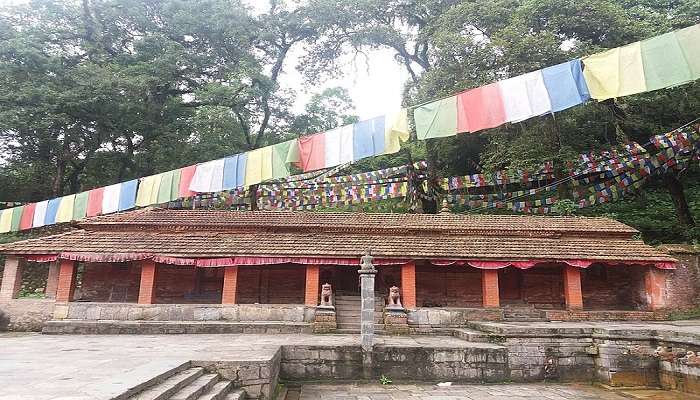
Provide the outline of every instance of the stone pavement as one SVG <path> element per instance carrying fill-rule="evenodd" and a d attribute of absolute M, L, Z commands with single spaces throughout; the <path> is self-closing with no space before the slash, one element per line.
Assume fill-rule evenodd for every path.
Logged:
<path fill-rule="evenodd" d="M 359 345 L 359 335 L 312 335 L 308 334 L 280 335 L 204 335 L 45 335 L 29 333 L 0 334 L 0 387 L 2 400 L 107 400 L 138 384 L 191 360 L 218 360 L 262 361 L 272 358 L 281 345 L 297 344 L 304 345 L 329 345 L 336 346 Z M 417 336 L 413 337 L 379 337 L 377 343 L 417 347 L 427 346 L 468 347 L 475 345 L 453 337 Z"/>
<path fill-rule="evenodd" d="M 523 400 L 527 399 L 548 400 L 620 400 L 632 398 L 654 400 L 689 400 L 699 398 L 680 393 L 659 391 L 657 390 L 614 392 L 595 386 L 579 384 L 515 384 L 493 385 L 455 385 L 448 387 L 439 387 L 435 385 L 417 384 L 406 385 L 328 384 L 307 384 L 298 389 L 291 389 L 284 400 L 445 400 Z"/>

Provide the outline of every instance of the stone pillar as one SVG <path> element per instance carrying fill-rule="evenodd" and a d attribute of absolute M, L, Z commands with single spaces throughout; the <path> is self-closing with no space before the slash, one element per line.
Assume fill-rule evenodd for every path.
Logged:
<path fill-rule="evenodd" d="M 49 267 L 47 281 L 45 289 L 45 296 L 50 299 L 56 299 L 56 293 L 58 284 L 59 268 L 59 261 L 49 263 Z"/>
<path fill-rule="evenodd" d="M 498 270 L 490 270 L 484 269 L 482 272 L 482 302 L 484 308 L 496 308 L 500 307 L 499 281 Z"/>
<path fill-rule="evenodd" d="M 647 269 L 644 277 L 646 301 L 649 310 L 654 311 L 665 308 L 666 304 L 666 272 L 652 266 Z"/>
<path fill-rule="evenodd" d="M 141 304 L 153 304 L 155 299 L 155 289 L 156 267 L 156 263 L 152 260 L 144 260 L 140 262 L 141 270 L 141 277 L 140 281 L 138 303 Z"/>
<path fill-rule="evenodd" d="M 76 277 L 77 273 L 76 262 L 72 260 L 60 260 L 59 267 L 59 273 L 56 294 L 56 302 L 65 303 L 72 301 L 75 289 Z"/>
<path fill-rule="evenodd" d="M 563 271 L 563 277 L 564 295 L 567 310 L 583 310 L 583 302 L 581 284 L 581 272 L 579 268 L 574 266 L 566 265 Z"/>
<path fill-rule="evenodd" d="M 19 292 L 21 288 L 22 278 L 22 270 L 24 266 L 24 260 L 14 256 L 6 256 L 3 274 L 2 284 L 0 288 L 0 300 L 10 300 L 18 297 Z"/>
<path fill-rule="evenodd" d="M 320 267 L 317 265 L 307 265 L 306 268 L 305 298 L 305 306 L 316 307 L 319 303 L 319 281 Z"/>
<path fill-rule="evenodd" d="M 363 374 L 365 379 L 372 379 L 372 357 L 374 333 L 374 327 L 375 297 L 374 289 L 375 285 L 375 276 L 377 272 L 372 263 L 373 257 L 368 254 L 362 257 L 362 259 L 359 272 L 361 288 L 361 314 L 360 318 L 361 330 L 361 342 L 363 357 Z"/>
<path fill-rule="evenodd" d="M 222 304 L 236 304 L 237 279 L 238 271 L 238 266 L 226 266 L 224 270 L 224 279 L 222 293 Z"/>
<path fill-rule="evenodd" d="M 417 305 L 416 296 L 416 267 L 414 262 L 401 265 L 401 287 L 402 291 L 401 295 L 403 306 L 408 309 L 415 309 Z"/>

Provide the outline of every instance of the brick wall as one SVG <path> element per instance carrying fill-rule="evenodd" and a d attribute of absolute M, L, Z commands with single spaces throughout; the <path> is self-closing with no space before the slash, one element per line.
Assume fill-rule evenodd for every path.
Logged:
<path fill-rule="evenodd" d="M 525 270 L 510 267 L 499 270 L 499 286 L 501 305 L 524 303 L 532 304 L 544 308 L 563 308 L 564 300 L 563 278 L 562 271 L 563 266 L 559 265 L 539 265 L 535 267 Z"/>
<path fill-rule="evenodd" d="M 416 269 L 416 298 L 418 307 L 481 307 L 482 303 L 481 270 L 474 268 L 461 266 L 453 267 L 418 265 Z"/>
<path fill-rule="evenodd" d="M 136 302 L 138 298 L 140 281 L 140 267 L 132 263 L 116 263 L 112 264 L 102 263 L 85 263 L 82 268 L 82 272 L 79 278 L 80 284 L 76 291 L 76 299 L 97 302 Z"/>
<path fill-rule="evenodd" d="M 634 266 L 615 266 L 593 265 L 581 271 L 581 281 L 584 305 L 584 309 L 589 310 L 640 310 L 645 308 L 644 295 L 644 278 L 645 268 Z"/>
<path fill-rule="evenodd" d="M 696 250 L 687 245 L 666 245 L 659 248 L 679 260 L 679 264 L 675 270 L 666 272 L 667 276 L 666 285 L 666 303 L 669 308 L 678 309 L 685 309 L 696 307 L 700 302 L 700 250 Z"/>
<path fill-rule="evenodd" d="M 282 265 L 278 266 L 265 266 L 261 267 L 243 266 L 239 267 L 237 294 L 237 303 L 244 304 L 260 303 L 265 304 L 304 304 L 305 298 L 305 292 L 306 270 L 305 266 L 295 265 Z"/>
<path fill-rule="evenodd" d="M 192 266 L 178 266 L 158 264 L 157 267 L 155 288 L 156 290 L 155 302 L 168 304 L 172 303 L 195 304 L 216 304 L 221 303 L 221 298 L 223 287 L 223 280 L 224 268 L 196 268 Z"/>

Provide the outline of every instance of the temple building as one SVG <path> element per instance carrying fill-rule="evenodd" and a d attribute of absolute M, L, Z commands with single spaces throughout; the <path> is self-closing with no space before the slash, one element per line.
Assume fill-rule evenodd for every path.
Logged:
<path fill-rule="evenodd" d="M 436 214 L 411 214 L 186 210 L 152 208 L 98 217 L 77 224 L 73 231 L 0 245 L 0 253 L 5 256 L 0 302 L 17 298 L 23 270 L 50 266 L 45 290 L 53 321 L 258 321 L 312 324 L 323 284 L 329 284 L 337 308 L 339 328 L 344 321 L 350 329 L 359 306 L 358 270 L 361 256 L 371 253 L 377 272 L 375 288 L 377 299 L 386 299 L 391 287 L 397 288 L 411 328 L 420 329 L 459 325 L 474 319 L 537 318 L 551 320 L 584 319 L 655 319 L 665 310 L 694 300 L 672 290 L 676 274 L 677 260 L 637 239 L 638 231 L 617 221 L 601 218 Z"/>

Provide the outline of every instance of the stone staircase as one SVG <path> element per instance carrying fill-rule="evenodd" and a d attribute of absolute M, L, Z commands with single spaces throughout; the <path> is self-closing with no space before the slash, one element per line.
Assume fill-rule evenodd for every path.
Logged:
<path fill-rule="evenodd" d="M 206 372 L 205 368 L 199 367 L 192 367 L 179 371 L 175 371 L 173 375 L 163 377 L 158 381 L 136 393 L 126 398 L 126 400 L 239 400 L 247 398 L 244 390 L 240 389 L 234 389 L 232 382 L 221 378 L 219 374 Z"/>
<path fill-rule="evenodd" d="M 337 327 L 337 333 L 341 333 L 352 334 L 360 332 L 360 320 L 361 298 L 359 295 L 336 295 L 335 300 Z M 375 297 L 375 310 L 374 315 L 375 329 L 375 333 L 380 334 L 384 332 L 383 316 L 384 304 L 384 300 L 380 297 Z"/>
<path fill-rule="evenodd" d="M 540 321 L 545 321 L 545 313 L 531 305 L 522 304 L 503 305 L 504 320 L 507 321 L 531 322 Z"/>

